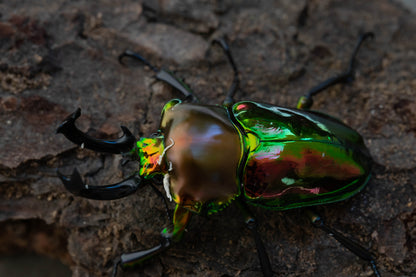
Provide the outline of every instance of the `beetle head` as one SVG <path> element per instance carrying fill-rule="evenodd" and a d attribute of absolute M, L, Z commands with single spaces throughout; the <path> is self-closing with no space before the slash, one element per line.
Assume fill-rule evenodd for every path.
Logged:
<path fill-rule="evenodd" d="M 163 136 L 152 138 L 142 138 L 136 142 L 136 146 L 133 150 L 139 161 L 140 165 L 139 174 L 146 178 L 151 178 L 157 174 L 162 174 L 165 170 L 165 166 L 162 162 L 165 147 L 163 142 L 164 140 Z"/>

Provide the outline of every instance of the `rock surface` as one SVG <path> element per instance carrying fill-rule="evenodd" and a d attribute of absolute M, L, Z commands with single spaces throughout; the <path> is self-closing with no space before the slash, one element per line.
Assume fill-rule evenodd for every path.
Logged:
<path fill-rule="evenodd" d="M 344 70 L 359 34 L 369 30 L 376 34 L 375 39 L 365 43 L 359 55 L 355 81 L 350 84 L 335 86 L 316 98 L 314 108 L 339 118 L 362 134 L 375 161 L 373 177 L 363 192 L 344 202 L 318 207 L 319 212 L 327 218 L 327 223 L 348 234 L 376 253 L 378 265 L 383 276 L 410 276 L 416 272 L 416 154 L 416 50 L 414 14 L 396 2 L 385 0 L 353 1 L 290 1 L 213 1 L 89 1 L 14 1 L 0 2 L 0 157 L 0 254 L 9 254 L 21 251 L 30 251 L 59 258 L 71 267 L 74 276 L 110 276 L 114 258 L 125 252 L 152 247 L 158 242 L 159 232 L 167 223 L 162 202 L 148 186 L 135 195 L 118 201 L 98 202 L 74 197 L 66 191 L 56 176 L 56 167 L 69 174 L 75 166 L 91 184 L 110 184 L 126 177 L 134 170 L 134 165 L 120 166 L 120 157 L 95 153 L 76 148 L 61 135 L 55 135 L 55 129 L 62 119 L 80 106 L 83 114 L 77 125 L 95 137 L 114 138 L 120 134 L 119 125 L 125 125 L 138 136 L 149 135 L 157 130 L 161 109 L 167 100 L 180 96 L 152 78 L 152 72 L 134 62 L 122 67 L 116 59 L 126 48 L 139 52 L 156 64 L 174 70 L 193 90 L 203 103 L 218 104 L 232 79 L 231 69 L 218 49 L 209 45 L 213 38 L 226 36 L 240 71 L 242 89 L 235 98 L 291 106 L 312 86 Z M 189 276 L 262 276 L 253 240 L 241 221 L 238 209 L 232 206 L 220 214 L 207 218 L 194 216 L 183 241 L 137 270 L 120 273 L 119 276 Z M 253 209 L 260 223 L 260 229 L 276 276 L 372 276 L 371 268 L 322 232 L 310 226 L 301 210 L 278 212 Z"/>

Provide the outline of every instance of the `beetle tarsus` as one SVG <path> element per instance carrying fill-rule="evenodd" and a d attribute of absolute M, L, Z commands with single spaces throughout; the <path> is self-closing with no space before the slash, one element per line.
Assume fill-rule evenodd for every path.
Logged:
<path fill-rule="evenodd" d="M 160 244 L 152 248 L 145 250 L 124 254 L 122 254 L 119 260 L 116 264 L 113 272 L 113 276 L 115 276 L 114 271 L 116 275 L 118 264 L 123 269 L 134 266 L 141 263 L 149 258 L 154 256 L 164 251 L 170 247 L 171 246 L 171 242 L 170 238 L 164 237 L 162 236 Z"/>
<path fill-rule="evenodd" d="M 351 79 L 353 77 L 355 66 L 355 59 L 362 44 L 367 38 L 369 38 L 373 39 L 375 36 L 373 32 L 367 32 L 360 36 L 360 37 L 356 45 L 352 55 L 350 59 L 350 62 L 349 67 L 345 75 L 349 75 Z"/>
<path fill-rule="evenodd" d="M 265 249 L 264 244 L 257 230 L 257 224 L 256 219 L 252 218 L 248 221 L 246 221 L 247 228 L 251 231 L 254 237 L 255 242 L 260 262 L 263 274 L 265 277 L 269 277 L 273 276 L 273 274 L 269 258 Z"/>
<path fill-rule="evenodd" d="M 152 64 L 139 54 L 129 50 L 126 50 L 126 51 L 119 55 L 118 59 L 120 64 L 123 64 L 124 66 L 123 58 L 126 57 L 131 57 L 142 62 L 143 64 L 147 65 L 150 69 L 156 73 L 160 70 L 156 67 L 152 65 Z"/>
<path fill-rule="evenodd" d="M 155 78 L 166 83 L 170 85 L 179 91 L 183 94 L 185 98 L 184 100 L 191 102 L 197 102 L 197 97 L 193 94 L 191 90 L 188 86 L 172 73 L 168 71 L 161 69 L 155 76 Z"/>
<path fill-rule="evenodd" d="M 141 178 L 136 174 L 118 183 L 110 185 L 104 186 L 90 186 L 85 184 L 82 179 L 77 169 L 75 168 L 71 176 L 69 177 L 62 174 L 61 172 L 57 171 L 57 174 L 63 183 L 66 189 L 76 196 L 80 196 L 85 198 L 99 200 L 112 200 L 122 198 L 132 194 L 139 188 L 142 183 Z"/>
<path fill-rule="evenodd" d="M 120 264 L 121 261 L 120 258 L 117 258 L 114 262 L 113 272 L 112 273 L 112 277 L 116 277 L 117 276 L 118 268 Z"/>
<path fill-rule="evenodd" d="M 376 277 L 381 277 L 381 274 L 379 272 L 374 260 L 370 261 L 370 264 Z"/>
<path fill-rule="evenodd" d="M 351 56 L 348 69 L 345 72 L 338 75 L 330 78 L 322 82 L 309 90 L 307 94 L 299 99 L 297 106 L 298 109 L 308 109 L 312 106 L 313 102 L 312 98 L 319 93 L 328 88 L 339 83 L 346 83 L 354 79 L 355 62 L 356 56 L 363 42 L 368 38 L 373 38 L 375 34 L 371 32 L 367 32 L 361 35 L 357 43 Z"/>
<path fill-rule="evenodd" d="M 307 210 L 307 213 L 311 221 L 314 226 L 321 229 L 331 236 L 332 236 L 345 247 L 357 256 L 362 259 L 370 263 L 371 266 L 376 277 L 380 277 L 381 276 L 375 263 L 375 260 L 372 254 L 366 249 L 362 246 L 350 239 L 346 237 L 335 229 L 331 228 L 325 224 L 323 218 L 311 210 Z"/>
<path fill-rule="evenodd" d="M 57 129 L 55 133 L 62 133 L 67 139 L 76 144 L 88 149 L 99 152 L 103 152 L 116 154 L 120 154 L 129 152 L 135 146 L 136 139 L 126 126 L 120 126 L 123 132 L 123 136 L 115 140 L 103 140 L 94 138 L 90 136 L 78 129 L 75 125 L 75 121 L 80 117 L 81 113 L 81 109 L 79 107 L 75 112 L 68 116 L 60 125 Z"/>
<path fill-rule="evenodd" d="M 155 78 L 166 83 L 170 85 L 183 94 L 185 98 L 183 99 L 186 101 L 193 102 L 197 102 L 197 97 L 193 94 L 191 89 L 182 81 L 172 73 L 163 69 L 160 69 L 152 65 L 152 64 L 139 54 L 129 50 L 127 50 L 119 56 L 119 62 L 123 65 L 123 57 L 130 57 L 138 60 L 149 67 L 153 71 L 156 73 Z"/>

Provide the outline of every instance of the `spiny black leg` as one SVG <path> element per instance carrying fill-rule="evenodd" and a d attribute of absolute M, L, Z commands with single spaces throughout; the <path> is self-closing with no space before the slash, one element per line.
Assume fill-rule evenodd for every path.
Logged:
<path fill-rule="evenodd" d="M 168 204 L 165 197 L 164 196 L 156 187 L 151 181 L 150 183 L 149 183 L 154 191 L 158 196 L 162 198 L 165 206 L 167 216 L 170 222 L 172 219 L 171 215 L 169 211 Z"/>
<path fill-rule="evenodd" d="M 188 224 L 191 217 L 191 212 L 187 210 L 182 206 L 178 204 L 175 210 L 173 220 L 173 224 L 166 228 L 161 232 L 161 239 L 160 244 L 152 248 L 131 253 L 127 254 L 122 254 L 121 258 L 115 261 L 115 265 L 113 271 L 113 276 L 116 276 L 119 264 L 123 269 L 137 265 L 150 258 L 164 251 L 170 247 L 172 243 L 180 240 L 186 227 Z"/>
<path fill-rule="evenodd" d="M 117 275 L 119 265 L 120 267 L 121 260 L 119 257 L 116 261 L 115 259 L 112 275 L 112 277 L 116 277 Z"/>
<path fill-rule="evenodd" d="M 367 32 L 360 37 L 356 45 L 350 60 L 349 66 L 347 71 L 337 76 L 330 78 L 326 80 L 314 87 L 304 96 L 299 99 L 297 106 L 298 109 L 308 109 L 312 106 L 313 102 L 312 97 L 322 91 L 329 87 L 339 83 L 345 83 L 351 81 L 354 77 L 355 62 L 355 58 L 363 42 L 368 38 L 373 38 L 375 34 L 371 32 Z"/>
<path fill-rule="evenodd" d="M 138 174 L 132 176 L 126 179 L 121 182 L 115 184 L 104 186 L 91 186 L 87 185 L 83 182 L 81 177 L 76 167 L 70 177 L 64 175 L 58 171 L 57 172 L 59 177 L 65 186 L 67 190 L 74 194 L 74 195 L 97 200 L 112 200 L 122 198 L 132 194 L 138 189 L 143 182 L 142 181 Z"/>
<path fill-rule="evenodd" d="M 123 136 L 116 140 L 102 140 L 93 138 L 78 129 L 75 125 L 76 119 L 80 117 L 81 113 L 81 109 L 79 107 L 77 110 L 66 118 L 57 129 L 56 132 L 64 134 L 64 136 L 72 142 L 85 148 L 100 152 L 104 152 L 116 154 L 120 154 L 129 152 L 135 145 L 136 139 L 128 129 L 127 127 L 121 126 L 123 132 Z"/>
<path fill-rule="evenodd" d="M 236 91 L 239 87 L 240 79 L 239 81 L 238 71 L 237 67 L 235 63 L 232 55 L 228 45 L 225 41 L 224 39 L 220 39 L 216 40 L 213 40 L 212 44 L 216 43 L 220 45 L 226 55 L 231 66 L 232 66 L 233 72 L 234 78 L 233 76 L 233 81 L 226 95 L 226 97 L 222 104 L 225 106 L 231 106 L 234 102 L 233 97 Z"/>
<path fill-rule="evenodd" d="M 246 227 L 251 231 L 254 238 L 260 262 L 262 269 L 263 275 L 266 277 L 273 276 L 273 272 L 271 266 L 270 261 L 261 238 L 257 230 L 257 223 L 254 217 L 243 202 L 240 200 L 235 201 L 242 212 L 244 216 Z"/>
<path fill-rule="evenodd" d="M 332 236 L 345 247 L 362 259 L 370 263 L 370 264 L 376 277 L 381 277 L 381 276 L 375 263 L 375 260 L 373 256 L 370 252 L 360 245 L 352 240 L 346 237 L 334 229 L 331 228 L 324 224 L 324 219 L 311 210 L 306 210 L 307 214 L 311 221 L 314 226 L 321 229 L 331 236 Z"/>
<path fill-rule="evenodd" d="M 154 66 L 142 56 L 132 51 L 127 50 L 119 56 L 119 62 L 123 65 L 123 57 L 130 57 L 140 61 L 141 62 L 150 67 L 150 69 L 156 73 L 155 78 L 166 83 L 170 85 L 182 93 L 187 101 L 193 102 L 197 102 L 197 98 L 189 87 L 177 77 L 172 73 L 163 69 L 160 69 Z"/>
<path fill-rule="evenodd" d="M 119 265 L 123 268 L 125 268 L 132 267 L 141 262 L 144 261 L 149 258 L 159 254 L 167 249 L 171 246 L 171 242 L 170 238 L 162 238 L 160 244 L 150 249 L 146 250 L 140 251 L 124 254 L 121 255 L 120 259 L 116 260 L 113 270 L 113 271 L 112 277 L 116 277 L 118 268 Z"/>
<path fill-rule="evenodd" d="M 147 66 L 153 71 L 156 73 L 159 72 L 159 69 L 153 65 L 143 57 L 137 53 L 134 52 L 129 50 L 126 50 L 126 51 L 119 55 L 118 59 L 120 64 L 124 65 L 123 58 L 126 57 L 130 57 L 134 58 L 138 60 Z"/>

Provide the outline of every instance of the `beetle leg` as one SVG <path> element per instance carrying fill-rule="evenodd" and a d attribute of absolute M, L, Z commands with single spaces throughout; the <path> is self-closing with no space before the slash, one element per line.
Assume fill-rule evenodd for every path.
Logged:
<path fill-rule="evenodd" d="M 231 85 L 227 92 L 225 100 L 223 101 L 223 105 L 226 106 L 231 106 L 234 102 L 234 101 L 233 97 L 236 91 L 239 87 L 240 80 L 239 79 L 239 73 L 237 67 L 235 63 L 229 47 L 227 43 L 226 43 L 224 39 L 216 39 L 212 41 L 212 44 L 219 44 L 223 50 L 226 55 L 229 62 L 232 67 L 233 71 L 233 75 L 234 75 L 232 84 Z"/>
<path fill-rule="evenodd" d="M 122 198 L 132 194 L 138 189 L 142 182 L 141 178 L 136 174 L 118 183 L 110 185 L 104 186 L 90 186 L 84 183 L 76 167 L 70 177 L 64 175 L 58 171 L 57 172 L 59 177 L 65 186 L 67 190 L 74 194 L 74 195 L 79 196 L 86 198 L 98 200 L 112 200 Z"/>
<path fill-rule="evenodd" d="M 374 273 L 376 277 L 381 277 L 381 276 L 376 265 L 375 260 L 372 254 L 362 246 L 350 239 L 346 237 L 342 234 L 336 230 L 331 228 L 324 224 L 324 219 L 311 210 L 306 210 L 307 214 L 311 221 L 314 226 L 321 229 L 331 236 L 332 236 L 345 247 L 355 254 L 357 256 L 364 260 L 369 262 L 372 268 Z"/>
<path fill-rule="evenodd" d="M 185 229 L 189 222 L 192 214 L 178 203 L 175 210 L 173 220 L 173 224 L 169 227 L 164 229 L 161 233 L 161 240 L 160 244 L 152 248 L 145 250 L 130 253 L 126 254 L 122 254 L 120 258 L 115 263 L 113 271 L 113 277 L 117 275 L 117 269 L 119 265 L 124 269 L 134 266 L 141 263 L 146 260 L 164 251 L 170 247 L 172 243 L 179 241 L 182 237 Z"/>
<path fill-rule="evenodd" d="M 81 113 L 81 109 L 79 107 L 75 112 L 68 116 L 60 125 L 55 132 L 64 134 L 64 136 L 72 142 L 85 148 L 100 152 L 104 152 L 116 154 L 126 153 L 130 151 L 135 146 L 136 139 L 128 129 L 127 127 L 121 126 L 123 132 L 123 136 L 116 140 L 102 140 L 93 138 L 85 133 L 79 130 L 75 125 L 76 119 L 80 117 Z"/>
<path fill-rule="evenodd" d="M 360 37 L 356 45 L 352 55 L 350 59 L 349 66 L 347 71 L 334 77 L 327 79 L 311 89 L 306 95 L 301 97 L 298 102 L 297 107 L 299 109 L 308 109 L 312 106 L 313 102 L 312 97 L 322 91 L 331 86 L 335 85 L 339 83 L 346 83 L 350 81 L 354 78 L 355 63 L 355 59 L 360 47 L 364 41 L 368 38 L 373 38 L 375 34 L 371 32 L 367 32 Z"/>
<path fill-rule="evenodd" d="M 252 214 L 248 209 L 244 203 L 243 201 L 237 200 L 236 202 L 238 206 L 242 212 L 243 213 L 246 226 L 251 232 L 254 237 L 255 242 L 260 262 L 262 268 L 263 274 L 266 277 L 273 276 L 273 273 L 268 255 L 265 249 L 264 245 L 260 236 L 257 230 L 257 222 L 253 215 Z"/>
<path fill-rule="evenodd" d="M 139 54 L 132 51 L 127 50 L 119 56 L 119 62 L 123 65 L 123 57 L 130 57 L 140 61 L 141 62 L 150 67 L 150 69 L 156 73 L 155 78 L 166 83 L 170 85 L 176 89 L 184 95 L 185 99 L 191 102 L 197 102 L 197 97 L 193 93 L 191 89 L 181 80 L 177 77 L 171 72 L 163 69 L 160 69 L 154 66 L 148 61 Z"/>
<path fill-rule="evenodd" d="M 167 218 L 168 216 L 169 221 L 171 221 L 172 220 L 171 215 L 169 211 L 168 204 L 165 197 L 164 196 L 151 181 L 150 183 L 149 183 L 156 194 L 163 199 L 165 207 Z"/>

